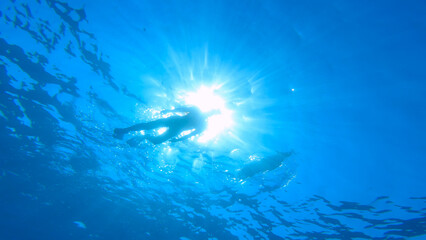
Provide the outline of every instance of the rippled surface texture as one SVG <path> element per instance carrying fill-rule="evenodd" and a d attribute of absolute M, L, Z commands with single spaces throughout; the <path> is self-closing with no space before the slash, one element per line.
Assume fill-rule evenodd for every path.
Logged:
<path fill-rule="evenodd" d="M 425 114 L 426 6 L 422 1 L 126 1 L 108 1 L 2 0 L 0 7 L 0 239 L 358 239 L 423 239 L 426 233 Z M 184 104 L 186 97 L 207 85 L 220 97 L 207 104 L 210 108 L 226 109 L 226 117 L 211 120 L 221 121 L 220 132 L 199 141 L 198 137 L 179 142 L 171 142 L 155 145 L 145 141 L 135 147 L 113 137 L 113 129 L 162 118 L 160 112 Z M 203 102 L 198 97 L 191 104 Z"/>

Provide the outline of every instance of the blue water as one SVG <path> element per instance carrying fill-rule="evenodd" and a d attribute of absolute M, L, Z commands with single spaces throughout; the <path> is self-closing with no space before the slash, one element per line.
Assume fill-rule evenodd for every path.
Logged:
<path fill-rule="evenodd" d="M 0 239 L 380 239 L 426 239 L 426 124 L 426 4 L 421 1 L 108 1 L 2 0 L 0 6 Z M 156 145 L 146 142 L 134 148 L 112 136 L 113 129 L 156 119 L 152 113 L 176 106 L 185 92 L 195 91 L 203 86 L 221 86 L 217 90 L 233 113 L 234 125 L 207 143 L 199 143 L 197 139 Z"/>

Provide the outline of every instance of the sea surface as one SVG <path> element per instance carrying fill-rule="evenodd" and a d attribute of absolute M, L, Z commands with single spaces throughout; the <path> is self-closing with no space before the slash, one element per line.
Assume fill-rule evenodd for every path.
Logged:
<path fill-rule="evenodd" d="M 418 0 L 398 1 L 237 0 L 163 1 L 1 0 L 0 5 L 0 240 L 35 239 L 130 239 L 174 239 L 183 240 L 210 239 L 426 239 L 426 2 Z M 114 129 L 163 118 L 162 111 L 185 105 L 189 96 L 204 88 L 217 97 L 213 101 L 195 100 L 193 104 L 206 103 L 212 108 L 223 107 L 229 115 L 223 120 L 211 119 L 212 124 L 222 123 L 210 137 L 199 135 L 183 141 L 154 144 L 145 140 L 136 145 L 128 145 L 127 139 L 146 134 L 161 134 L 158 129 L 152 132 L 134 132 L 121 139 L 113 138 Z"/>

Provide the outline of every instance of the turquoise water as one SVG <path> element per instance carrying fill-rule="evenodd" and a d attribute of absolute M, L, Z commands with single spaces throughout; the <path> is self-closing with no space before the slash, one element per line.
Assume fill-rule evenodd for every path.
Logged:
<path fill-rule="evenodd" d="M 4 1 L 0 3 L 0 139 L 0 239 L 343 239 L 423 239 L 426 232 L 425 121 L 426 5 L 420 1 L 188 1 L 50 1 Z M 184 104 L 187 95 L 203 87 L 215 87 L 214 93 L 222 98 L 233 119 L 226 119 L 224 129 L 206 141 L 200 136 L 184 141 L 154 145 L 146 141 L 135 147 L 112 137 L 113 129 L 162 118 L 160 111 Z M 212 106 L 220 105 L 216 98 Z"/>

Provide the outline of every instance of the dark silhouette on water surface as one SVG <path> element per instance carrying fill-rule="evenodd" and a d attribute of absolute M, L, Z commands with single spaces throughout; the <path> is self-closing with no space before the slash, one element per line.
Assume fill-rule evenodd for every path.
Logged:
<path fill-rule="evenodd" d="M 180 113 L 185 115 L 175 115 L 145 123 L 136 124 L 127 128 L 118 128 L 114 129 L 114 137 L 118 139 L 123 139 L 124 135 L 134 131 L 151 130 L 165 127 L 168 129 L 163 133 L 157 136 L 151 135 L 147 135 L 135 137 L 127 141 L 130 145 L 135 146 L 146 139 L 155 144 L 159 144 L 168 140 L 172 142 L 182 141 L 196 135 L 202 133 L 206 129 L 207 125 L 206 119 L 217 111 L 213 111 L 208 114 L 203 114 L 198 107 L 181 107 L 171 110 L 166 110 L 162 112 L 163 114 L 172 113 Z M 183 131 L 193 131 L 188 134 L 182 136 Z"/>
<path fill-rule="evenodd" d="M 260 173 L 267 171 L 271 171 L 279 167 L 283 164 L 283 161 L 292 155 L 292 152 L 288 152 L 284 153 L 278 152 L 277 154 L 267 157 L 264 158 L 258 161 L 254 161 L 244 166 L 239 172 L 239 177 L 243 179 L 252 177 L 257 174 Z"/>

